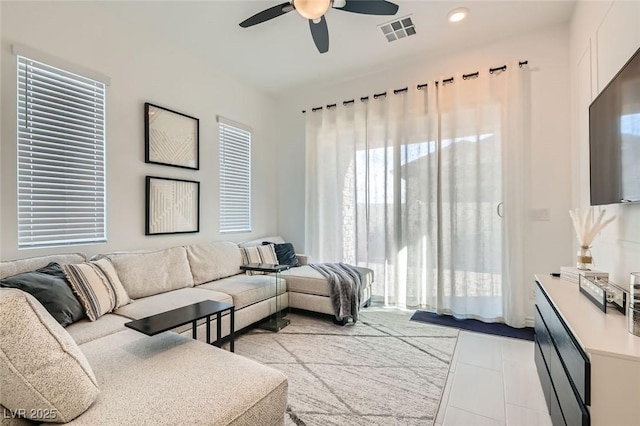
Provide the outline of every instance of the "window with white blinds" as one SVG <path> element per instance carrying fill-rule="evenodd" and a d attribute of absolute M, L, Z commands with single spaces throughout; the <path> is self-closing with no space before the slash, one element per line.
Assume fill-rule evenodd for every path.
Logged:
<path fill-rule="evenodd" d="M 220 232 L 251 232 L 251 132 L 248 128 L 218 117 L 220 142 Z"/>
<path fill-rule="evenodd" d="M 18 228 L 18 242 L 20 248 L 64 245 L 106 241 L 105 124 L 105 84 L 24 57 L 18 56 Z"/>

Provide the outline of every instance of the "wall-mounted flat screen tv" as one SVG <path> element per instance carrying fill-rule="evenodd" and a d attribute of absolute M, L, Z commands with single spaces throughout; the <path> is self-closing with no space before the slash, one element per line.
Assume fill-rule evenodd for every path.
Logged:
<path fill-rule="evenodd" d="M 591 104 L 589 108 L 590 185 L 591 197 L 591 205 L 602 205 L 618 203 L 640 202 L 640 48 Z"/>

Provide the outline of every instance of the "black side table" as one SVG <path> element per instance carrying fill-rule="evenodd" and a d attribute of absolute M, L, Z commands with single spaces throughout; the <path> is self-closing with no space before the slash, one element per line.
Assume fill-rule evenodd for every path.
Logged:
<path fill-rule="evenodd" d="M 270 317 L 269 320 L 259 325 L 259 328 L 275 332 L 277 332 L 287 326 L 290 322 L 290 320 L 282 317 L 280 310 L 279 297 L 280 272 L 290 269 L 289 265 L 260 264 L 255 263 L 240 266 L 240 270 L 249 271 L 257 271 L 275 273 L 276 285 L 276 310 L 275 315 Z"/>
<path fill-rule="evenodd" d="M 192 335 L 193 339 L 197 340 L 197 319 L 206 318 L 206 342 L 211 345 L 210 320 L 212 315 L 216 315 L 217 340 L 213 344 L 219 347 L 221 346 L 221 316 L 223 311 L 230 311 L 230 351 L 234 353 L 234 339 L 235 335 L 234 328 L 235 306 L 230 304 L 209 300 L 207 300 L 179 308 L 123 324 L 127 327 L 147 335 L 152 336 L 192 322 Z"/>

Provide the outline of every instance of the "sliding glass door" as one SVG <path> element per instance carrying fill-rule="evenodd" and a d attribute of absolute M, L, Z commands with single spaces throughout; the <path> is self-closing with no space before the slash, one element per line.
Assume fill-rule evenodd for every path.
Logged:
<path fill-rule="evenodd" d="M 375 271 L 373 295 L 386 304 L 407 307 L 415 307 L 466 317 L 523 324 L 525 288 L 522 272 L 523 220 L 526 203 L 523 160 L 522 86 L 488 74 L 465 80 L 460 75 L 450 84 L 431 84 L 422 90 L 414 90 L 307 114 L 307 249 L 317 261 L 342 261 L 368 267 Z"/>

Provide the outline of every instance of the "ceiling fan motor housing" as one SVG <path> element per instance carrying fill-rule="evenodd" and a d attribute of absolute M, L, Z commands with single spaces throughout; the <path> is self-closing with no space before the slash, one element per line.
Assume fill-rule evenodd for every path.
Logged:
<path fill-rule="evenodd" d="M 293 0 L 293 5 L 297 12 L 305 18 L 312 20 L 316 20 L 323 16 L 331 6 L 331 0 Z"/>

